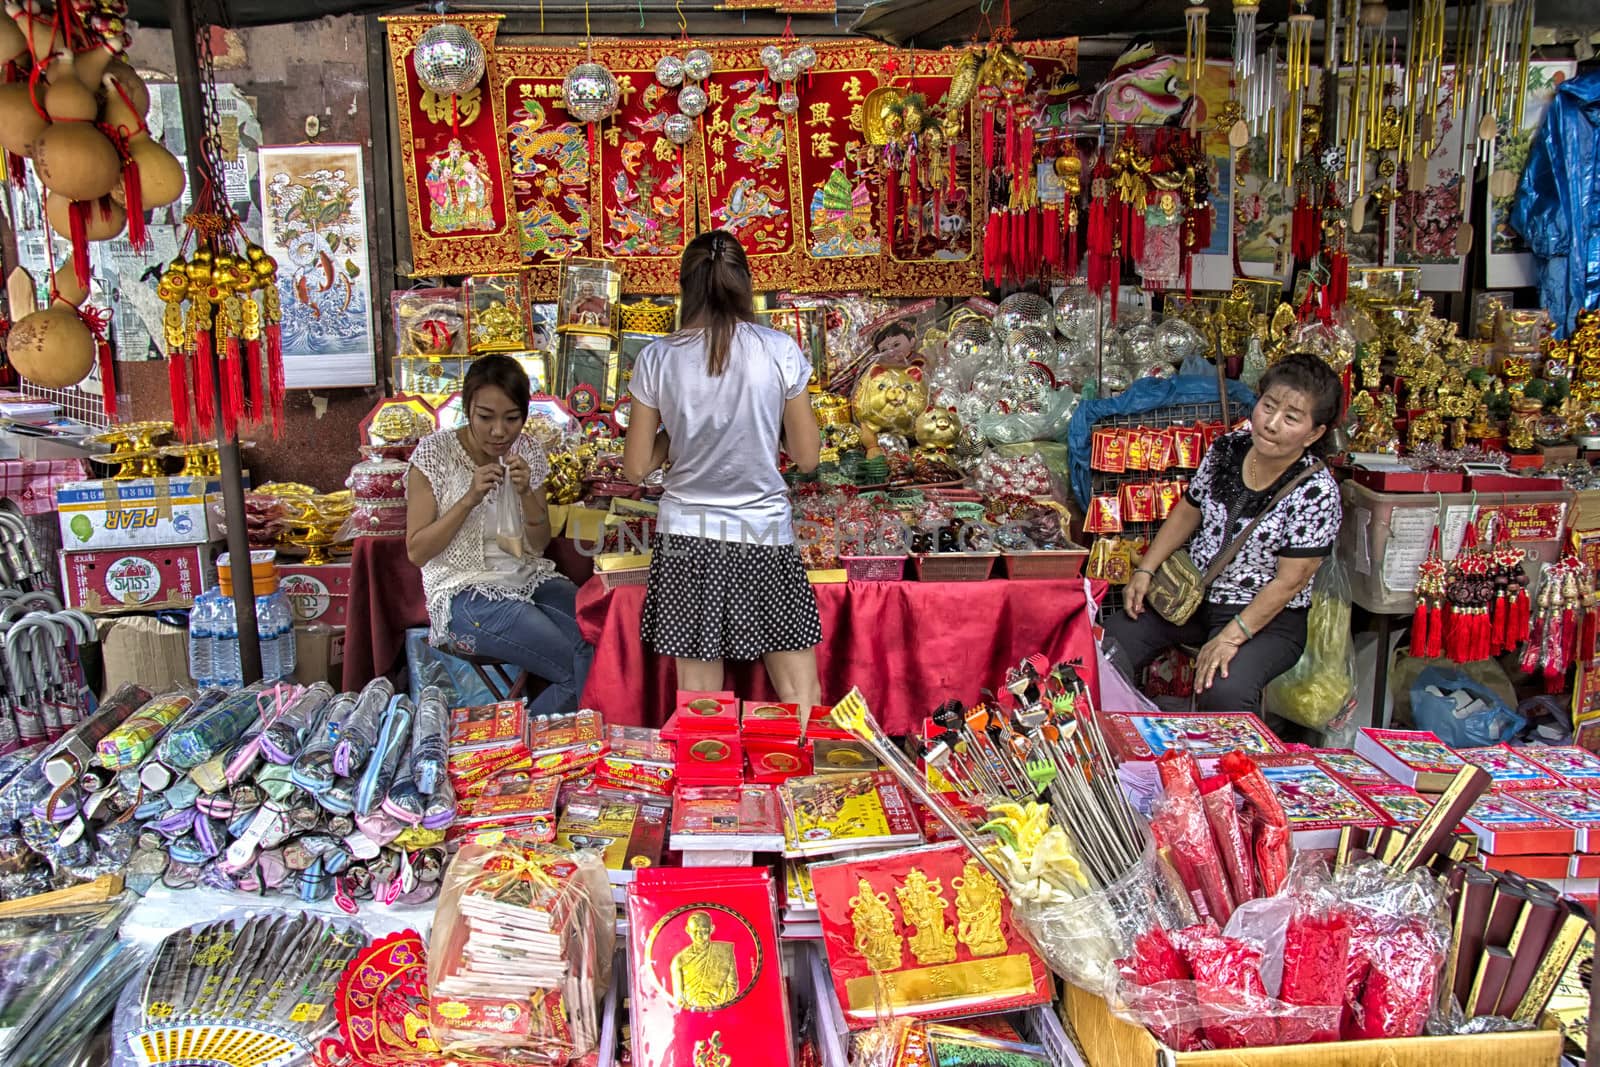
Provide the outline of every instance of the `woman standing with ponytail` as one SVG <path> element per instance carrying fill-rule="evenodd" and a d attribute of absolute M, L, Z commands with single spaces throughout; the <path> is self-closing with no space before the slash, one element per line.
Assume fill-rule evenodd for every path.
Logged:
<path fill-rule="evenodd" d="M 821 438 L 806 392 L 812 366 L 791 337 L 754 323 L 754 301 L 746 253 L 732 233 L 713 231 L 696 238 L 684 251 L 680 272 L 682 326 L 678 332 L 647 347 L 634 364 L 631 387 L 633 401 L 624 458 L 625 475 L 636 484 L 668 461 L 642 623 L 643 639 L 660 654 L 675 656 L 679 689 L 716 692 L 724 687 L 724 661 L 761 659 L 780 699 L 809 709 L 822 700 L 814 652 L 822 633 L 814 595 L 797 551 L 786 485 L 777 467 L 780 443 L 803 472 L 816 468 Z"/>

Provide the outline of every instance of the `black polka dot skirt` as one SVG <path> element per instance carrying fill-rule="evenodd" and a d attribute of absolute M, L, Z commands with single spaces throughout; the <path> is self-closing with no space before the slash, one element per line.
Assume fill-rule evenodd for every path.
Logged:
<path fill-rule="evenodd" d="M 821 627 L 815 596 L 795 545 L 756 545 L 686 536 L 656 534 L 642 619 L 642 639 L 659 654 L 699 660 L 755 660 L 768 653 L 810 649 L 821 642 Z"/>

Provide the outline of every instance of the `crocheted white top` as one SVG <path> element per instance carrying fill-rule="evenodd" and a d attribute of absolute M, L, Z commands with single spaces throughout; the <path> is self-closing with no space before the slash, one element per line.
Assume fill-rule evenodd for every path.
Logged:
<path fill-rule="evenodd" d="M 506 582 L 484 582 L 485 573 L 494 569 L 494 564 L 485 560 L 485 533 L 493 530 L 495 497 L 492 493 L 472 509 L 445 550 L 424 564 L 421 570 L 430 623 L 430 642 L 436 645 L 449 645 L 451 600 L 458 593 L 469 589 L 491 599 L 530 599 L 535 588 L 555 574 L 555 563 L 543 557 L 529 557 L 515 563 L 519 571 Z M 430 482 L 441 514 L 468 493 L 475 467 L 453 429 L 425 436 L 414 449 L 409 463 Z M 519 435 L 512 452 L 528 462 L 533 485 L 541 484 L 548 474 L 548 462 L 542 448 L 528 435 Z"/>

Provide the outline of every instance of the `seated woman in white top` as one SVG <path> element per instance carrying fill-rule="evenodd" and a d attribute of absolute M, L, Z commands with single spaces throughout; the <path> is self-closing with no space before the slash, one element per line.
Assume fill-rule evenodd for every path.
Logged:
<path fill-rule="evenodd" d="M 522 432 L 529 408 L 530 384 L 519 363 L 505 355 L 486 355 L 474 362 L 465 378 L 462 393 L 467 425 L 426 436 L 413 453 L 407 479 L 407 551 L 412 562 L 421 567 L 430 620 L 430 641 L 441 649 L 486 657 L 524 669 L 550 684 L 529 706 L 534 715 L 575 711 L 594 651 L 580 636 L 575 612 L 576 586 L 556 573 L 552 562 L 541 555 L 552 537 L 544 485 L 549 466 L 540 445 Z M 497 536 L 496 501 L 502 482 L 508 480 L 519 496 L 523 520 L 520 544 L 505 545 Z"/>
<path fill-rule="evenodd" d="M 631 381 L 632 406 L 624 460 L 625 475 L 637 484 L 668 460 L 642 623 L 643 640 L 659 653 L 676 657 L 678 687 L 687 690 L 722 690 L 725 659 L 762 660 L 779 698 L 809 708 L 821 702 L 815 655 L 822 633 L 815 598 L 797 549 L 786 485 L 778 469 L 779 439 L 802 471 L 815 469 L 821 440 L 806 391 L 812 367 L 791 336 L 754 323 L 752 286 L 745 252 L 733 234 L 714 230 L 695 239 L 684 251 L 680 272 L 682 329 L 644 349 L 635 364 Z"/>

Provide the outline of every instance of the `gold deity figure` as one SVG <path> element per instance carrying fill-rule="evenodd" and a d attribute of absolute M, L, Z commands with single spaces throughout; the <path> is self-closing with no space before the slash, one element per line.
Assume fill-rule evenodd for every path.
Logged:
<path fill-rule="evenodd" d="M 873 893 L 870 883 L 864 878 L 858 878 L 858 894 L 850 898 L 851 920 L 854 931 L 854 947 L 873 969 L 881 971 L 897 970 L 901 965 L 903 952 L 901 937 L 897 934 L 895 916 L 888 905 L 889 893 Z"/>
<path fill-rule="evenodd" d="M 1008 946 L 1001 927 L 1001 907 L 1004 895 L 998 882 L 974 860 L 968 859 L 961 874 L 952 883 L 957 892 L 956 904 L 958 939 L 976 956 L 992 956 L 1004 952 Z"/>
<path fill-rule="evenodd" d="M 913 869 L 896 892 L 906 924 L 916 930 L 908 940 L 912 952 L 918 962 L 925 965 L 952 962 L 956 958 L 954 929 L 946 922 L 944 916 L 948 905 L 940 879 L 929 879 L 922 871 Z"/>
<path fill-rule="evenodd" d="M 690 1010 L 711 1010 L 723 1007 L 732 1002 L 738 994 L 738 980 L 734 945 L 730 942 L 711 940 L 715 923 L 706 911 L 695 911 L 686 919 L 685 928 L 691 939 L 690 945 L 679 951 L 671 960 L 670 971 L 673 998 L 679 1008 Z"/>

